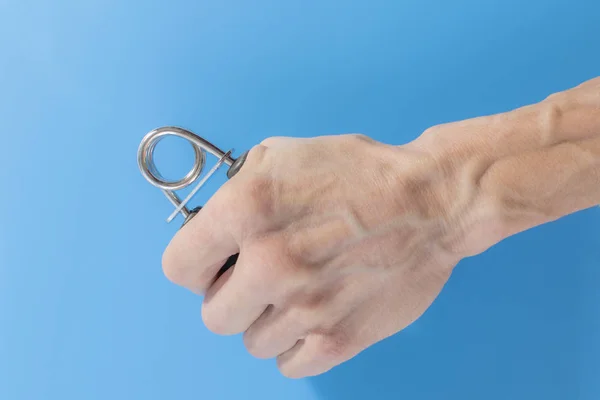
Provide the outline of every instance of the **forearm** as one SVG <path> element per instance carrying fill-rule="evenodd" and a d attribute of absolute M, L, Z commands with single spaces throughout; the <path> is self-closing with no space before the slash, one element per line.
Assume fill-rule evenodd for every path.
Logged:
<path fill-rule="evenodd" d="M 476 254 L 507 237 L 533 227 L 600 203 L 600 77 L 577 87 L 551 96 L 540 103 L 497 115 L 473 119 L 439 126 L 429 130 L 416 142 L 423 149 L 428 147 L 447 183 L 443 194 L 449 223 L 461 225 L 461 235 L 449 238 L 449 246 L 468 255 Z"/>

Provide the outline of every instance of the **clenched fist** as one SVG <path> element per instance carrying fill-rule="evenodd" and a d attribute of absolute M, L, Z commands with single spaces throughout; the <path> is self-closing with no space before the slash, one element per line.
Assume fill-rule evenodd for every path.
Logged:
<path fill-rule="evenodd" d="M 244 333 L 244 341 L 249 353 L 260 358 L 277 357 L 279 368 L 285 376 L 298 377 L 319 374 L 350 358 L 371 345 L 401 330 L 420 316 L 437 296 L 461 255 L 458 246 L 462 235 L 454 229 L 443 193 L 447 185 L 434 158 L 416 145 L 388 146 L 359 135 L 342 135 L 308 139 L 270 138 L 251 150 L 241 171 L 215 194 L 194 219 L 183 227 L 166 250 L 163 262 L 165 273 L 173 282 L 205 295 L 202 314 L 206 326 L 218 335 Z M 216 275 L 227 258 L 239 251 L 240 255 L 236 265 L 221 276 Z"/>

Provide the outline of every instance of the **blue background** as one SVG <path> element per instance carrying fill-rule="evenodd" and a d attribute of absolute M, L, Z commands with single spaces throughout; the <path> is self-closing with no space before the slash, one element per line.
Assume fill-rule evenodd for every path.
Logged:
<path fill-rule="evenodd" d="M 163 278 L 160 262 L 162 251 L 182 221 L 167 226 L 165 219 L 172 209 L 161 193 L 141 178 L 135 161 L 140 137 L 155 127 L 172 124 L 188 127 L 237 154 L 270 135 L 307 136 L 360 131 L 386 143 L 404 144 L 430 125 L 513 109 L 600 75 L 600 1 L 517 0 L 318 0 L 120 1 L 114 0 L 60 1 L 0 0 L 0 177 L 3 185 L 0 212 L 0 399 L 399 399 L 600 399 L 600 209 L 588 210 L 506 240 L 481 256 L 462 262 L 439 299 L 419 322 L 321 377 L 294 381 L 281 377 L 272 361 L 258 361 L 245 353 L 240 336 L 223 338 L 208 333 L 200 319 L 201 300 Z M 158 167 L 172 177 L 187 171 L 193 156 L 188 145 L 173 139 L 158 149 Z M 195 199 L 201 204 L 223 180 L 222 174 Z"/>

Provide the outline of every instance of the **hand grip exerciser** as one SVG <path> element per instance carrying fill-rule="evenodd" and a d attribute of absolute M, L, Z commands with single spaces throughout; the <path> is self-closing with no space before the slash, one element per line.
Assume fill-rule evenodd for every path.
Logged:
<path fill-rule="evenodd" d="M 244 153 L 236 159 L 231 156 L 233 149 L 225 152 L 206 140 L 190 131 L 179 127 L 167 126 L 153 130 L 146 134 L 139 145 L 137 157 L 139 169 L 146 180 L 155 187 L 159 188 L 175 208 L 171 215 L 167 219 L 168 224 L 180 213 L 184 218 L 183 226 L 187 223 L 200 211 L 202 207 L 197 207 L 190 210 L 186 205 L 215 172 L 223 165 L 228 166 L 227 177 L 231 178 L 238 172 L 245 162 L 248 152 Z M 167 136 L 175 136 L 185 139 L 190 143 L 194 151 L 195 158 L 193 167 L 182 179 L 175 181 L 166 180 L 158 171 L 153 159 L 156 145 Z M 218 160 L 211 170 L 200 179 L 206 164 L 206 153 L 214 155 Z M 239 254 L 235 254 L 229 258 L 220 270 L 219 275 L 235 264 Z M 183 200 L 174 192 L 187 187 L 198 181 L 196 185 Z"/>

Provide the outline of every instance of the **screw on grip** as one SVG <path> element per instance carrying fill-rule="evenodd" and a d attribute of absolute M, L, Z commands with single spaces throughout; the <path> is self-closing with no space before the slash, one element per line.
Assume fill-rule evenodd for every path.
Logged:
<path fill-rule="evenodd" d="M 243 165 L 248 155 L 248 151 L 239 156 L 228 169 L 227 174 L 228 179 L 230 179 L 237 174 Z M 222 266 L 217 275 L 217 279 L 219 277 L 226 271 L 231 267 L 235 265 L 238 259 L 239 253 L 237 253 L 229 257 L 223 266 Z M 182 227 L 186 225 L 203 207 L 199 206 L 189 211 L 189 214 L 183 223 Z"/>

